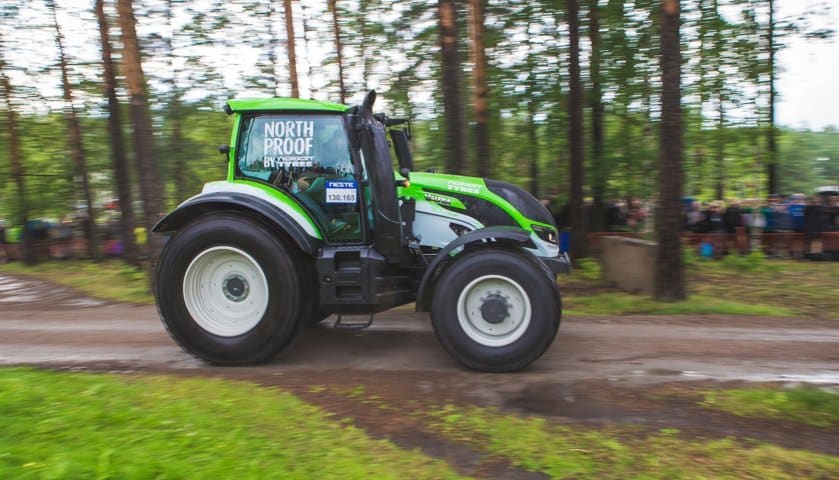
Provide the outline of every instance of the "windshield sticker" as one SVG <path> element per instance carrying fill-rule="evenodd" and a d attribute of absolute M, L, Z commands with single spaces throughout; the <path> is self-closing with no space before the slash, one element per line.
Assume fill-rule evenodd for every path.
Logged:
<path fill-rule="evenodd" d="M 449 180 L 447 186 L 448 190 L 449 190 L 461 193 L 472 194 L 480 194 L 481 186 L 473 184 L 459 181 L 453 181 Z"/>
<path fill-rule="evenodd" d="M 313 154 L 314 144 L 314 121 L 309 121 L 267 121 L 264 125 L 264 138 L 263 167 L 277 170 L 292 167 L 312 167 L 316 161 Z"/>
<path fill-rule="evenodd" d="M 353 180 L 326 180 L 326 203 L 340 204 L 343 203 L 356 203 L 357 199 L 357 183 Z"/>

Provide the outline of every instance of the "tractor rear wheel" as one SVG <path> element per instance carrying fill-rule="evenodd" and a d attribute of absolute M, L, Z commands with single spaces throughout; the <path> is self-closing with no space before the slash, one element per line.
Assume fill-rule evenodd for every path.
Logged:
<path fill-rule="evenodd" d="M 202 217 L 180 230 L 167 242 L 157 266 L 155 287 L 158 310 L 164 324 L 172 337 L 187 351 L 211 363 L 222 365 L 238 365 L 262 362 L 270 358 L 290 342 L 297 331 L 301 315 L 308 314 L 301 300 L 301 273 L 293 251 L 276 233 L 254 218 L 233 212 L 215 212 Z"/>
<path fill-rule="evenodd" d="M 472 252 L 466 252 L 454 258 L 454 263 L 442 273 L 436 284 L 431 312 L 434 329 L 439 340 L 448 353 L 460 363 L 472 369 L 493 372 L 508 372 L 522 369 L 540 357 L 551 344 L 558 330 L 561 310 L 560 297 L 554 281 L 544 271 L 535 258 L 529 258 L 527 253 L 513 250 L 483 249 Z"/>

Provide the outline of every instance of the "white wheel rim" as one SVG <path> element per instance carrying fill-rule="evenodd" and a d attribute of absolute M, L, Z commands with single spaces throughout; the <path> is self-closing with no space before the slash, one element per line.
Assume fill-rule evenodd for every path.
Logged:
<path fill-rule="evenodd" d="M 195 322 L 203 329 L 212 334 L 225 337 L 237 336 L 248 332 L 258 324 L 266 312 L 269 298 L 269 291 L 267 279 L 256 261 L 250 255 L 239 249 L 228 246 L 219 246 L 207 249 L 194 258 L 186 270 L 183 282 L 183 296 L 186 307 Z"/>
<path fill-rule="evenodd" d="M 468 337 L 479 344 L 491 347 L 499 347 L 508 345 L 519 339 L 527 329 L 531 320 L 531 303 L 525 290 L 515 281 L 507 277 L 499 275 L 485 275 L 470 282 L 463 290 L 458 298 L 457 309 L 459 324 Z M 497 307 L 494 315 L 488 315 L 495 307 L 503 306 L 500 313 Z"/>

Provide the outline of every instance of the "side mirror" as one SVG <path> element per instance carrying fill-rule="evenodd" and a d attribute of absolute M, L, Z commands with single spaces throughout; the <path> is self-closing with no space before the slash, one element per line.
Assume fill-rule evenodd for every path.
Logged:
<path fill-rule="evenodd" d="M 218 147 L 219 154 L 220 153 L 226 155 L 228 155 L 230 152 L 230 146 L 226 144 L 223 144 Z"/>

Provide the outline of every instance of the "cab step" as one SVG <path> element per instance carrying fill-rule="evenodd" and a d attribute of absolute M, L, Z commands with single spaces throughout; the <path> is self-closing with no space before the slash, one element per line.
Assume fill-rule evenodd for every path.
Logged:
<path fill-rule="evenodd" d="M 333 329 L 339 329 L 356 330 L 365 329 L 372 325 L 374 317 L 374 313 L 370 313 L 367 322 L 343 322 L 343 314 L 337 314 L 337 320 L 333 324 Z M 354 316 L 361 316 L 359 315 L 351 315 Z"/>

